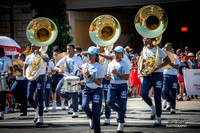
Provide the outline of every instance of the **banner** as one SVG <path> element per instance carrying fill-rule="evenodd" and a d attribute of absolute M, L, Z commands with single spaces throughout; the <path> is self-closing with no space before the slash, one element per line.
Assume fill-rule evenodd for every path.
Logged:
<path fill-rule="evenodd" d="M 184 80 L 185 86 L 187 93 L 187 95 L 200 95 L 200 69 L 185 69 L 184 71 L 183 69 Z"/>

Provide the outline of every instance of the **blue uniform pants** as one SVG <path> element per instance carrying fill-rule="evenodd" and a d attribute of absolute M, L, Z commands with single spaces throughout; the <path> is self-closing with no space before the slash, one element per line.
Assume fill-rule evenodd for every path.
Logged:
<path fill-rule="evenodd" d="M 176 101 L 176 95 L 177 91 L 178 83 L 177 84 L 178 80 L 177 75 L 172 75 L 164 74 L 163 77 L 163 92 L 166 98 L 167 102 L 171 102 L 171 108 L 174 109 L 175 109 Z"/>
<path fill-rule="evenodd" d="M 52 78 L 51 77 L 47 77 L 47 79 L 45 89 L 45 106 L 48 107 L 49 107 L 50 93 L 51 93 L 52 85 Z"/>
<path fill-rule="evenodd" d="M 21 103 L 21 108 L 20 112 L 23 113 L 27 113 L 27 90 L 28 80 L 16 80 L 12 86 L 11 91 L 12 94 L 17 101 Z"/>
<path fill-rule="evenodd" d="M 92 119 L 94 131 L 96 133 L 101 132 L 100 125 L 100 114 L 102 103 L 102 88 L 100 88 L 92 89 L 86 86 L 85 87 L 82 92 L 82 108 L 86 114 L 89 119 Z M 89 108 L 89 104 L 91 100 L 92 102 L 92 112 L 91 109 Z"/>
<path fill-rule="evenodd" d="M 161 103 L 161 95 L 163 83 L 163 73 L 159 72 L 156 73 L 152 73 L 152 74 L 148 76 L 144 76 L 143 78 L 143 82 L 142 86 L 141 95 L 145 102 L 150 106 L 152 106 L 152 101 L 150 97 L 149 96 L 149 91 L 153 85 L 154 89 L 154 96 L 156 111 L 157 117 L 161 117 L 162 110 Z"/>
<path fill-rule="evenodd" d="M 36 109 L 38 106 L 39 108 L 39 116 L 43 116 L 43 91 L 45 87 L 46 80 L 45 75 L 40 75 L 37 79 L 33 81 L 29 81 L 28 84 L 27 99 L 28 97 L 29 102 L 32 106 L 32 107 Z M 34 93 L 36 90 L 36 94 L 38 103 L 37 105 L 36 102 L 33 98 Z"/>
<path fill-rule="evenodd" d="M 124 84 L 111 84 L 111 88 L 108 89 L 107 98 L 107 103 L 110 108 L 117 112 L 118 112 L 118 123 L 125 123 L 124 119 L 126 111 L 127 103 L 127 93 L 128 89 L 127 87 L 127 83 L 122 83 Z M 116 98 L 117 100 L 117 102 L 116 102 Z M 115 104 L 117 103 L 118 103 L 119 104 Z"/>

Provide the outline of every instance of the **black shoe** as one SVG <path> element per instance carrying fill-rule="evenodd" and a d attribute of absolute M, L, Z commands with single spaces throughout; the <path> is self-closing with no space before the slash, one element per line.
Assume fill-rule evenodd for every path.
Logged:
<path fill-rule="evenodd" d="M 154 127 L 159 127 L 163 125 L 160 124 L 155 124 L 154 122 Z"/>
<path fill-rule="evenodd" d="M 152 120 L 156 119 L 155 118 L 155 114 L 153 115 L 151 115 L 150 118 Z"/>
<path fill-rule="evenodd" d="M 166 110 L 170 111 L 171 107 L 167 107 Z"/>
<path fill-rule="evenodd" d="M 36 123 L 38 119 L 39 118 L 34 118 L 34 123 Z"/>
<path fill-rule="evenodd" d="M 109 123 L 103 123 L 103 126 L 108 126 L 112 124 Z"/>
<path fill-rule="evenodd" d="M 123 131 L 117 131 L 117 133 L 123 133 Z"/>
<path fill-rule="evenodd" d="M 27 116 L 27 113 L 22 113 L 24 112 L 20 113 L 20 116 Z"/>

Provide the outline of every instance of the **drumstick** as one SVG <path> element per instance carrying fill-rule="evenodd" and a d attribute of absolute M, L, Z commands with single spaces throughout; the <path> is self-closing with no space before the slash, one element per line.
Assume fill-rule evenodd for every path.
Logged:
<path fill-rule="evenodd" d="M 83 74 L 83 76 L 85 72 L 86 72 L 89 61 L 88 59 L 85 69 L 85 70 Z M 84 77 L 85 79 L 85 76 Z"/>

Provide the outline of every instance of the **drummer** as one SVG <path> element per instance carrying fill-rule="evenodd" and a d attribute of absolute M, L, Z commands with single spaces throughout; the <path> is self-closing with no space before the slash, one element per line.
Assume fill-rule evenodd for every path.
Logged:
<path fill-rule="evenodd" d="M 20 75 L 16 76 L 16 79 L 11 89 L 11 92 L 15 99 L 21 103 L 20 116 L 26 116 L 27 114 L 27 90 L 28 80 L 23 78 L 23 70 L 17 66 L 12 66 L 14 67 L 14 71 L 17 71 L 21 73 Z M 24 63 L 25 61 L 26 56 L 24 54 L 20 54 L 18 57 L 18 59 L 22 60 Z"/>
<path fill-rule="evenodd" d="M 57 71 L 61 74 L 63 74 L 69 76 L 77 76 L 78 74 L 78 72 L 82 65 L 83 64 L 81 58 L 77 57 L 74 52 L 75 46 L 71 44 L 70 43 L 67 47 L 67 51 L 68 55 L 60 60 L 56 65 L 55 70 L 56 71 Z M 56 88 L 56 93 L 60 96 L 64 98 L 66 99 L 64 100 L 69 100 L 71 95 L 72 101 L 72 107 L 68 113 L 69 115 L 72 111 L 73 108 L 73 113 L 72 118 L 77 118 L 79 114 L 78 113 L 78 92 L 70 93 L 61 93 L 61 88 L 64 82 L 63 77 L 59 82 Z M 60 68 L 63 66 L 64 66 L 65 70 L 64 71 Z"/>
<path fill-rule="evenodd" d="M 11 76 L 11 75 L 13 71 L 12 67 L 12 63 L 11 59 L 6 56 L 5 55 L 4 49 L 1 47 L 0 48 L 0 75 L 6 77 L 7 83 L 7 85 L 10 80 Z M 10 91 L 1 91 L 0 89 L 0 97 L 1 109 L 0 120 L 4 119 L 4 115 L 6 100 L 6 94 Z M 7 71 L 9 67 L 9 70 L 10 68 L 11 74 L 8 75 Z"/>

